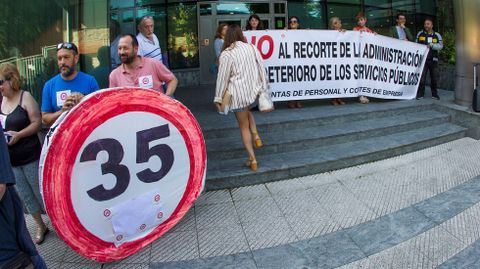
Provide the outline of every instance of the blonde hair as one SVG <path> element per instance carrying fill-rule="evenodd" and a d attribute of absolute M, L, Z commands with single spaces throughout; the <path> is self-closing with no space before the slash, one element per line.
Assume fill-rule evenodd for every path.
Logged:
<path fill-rule="evenodd" d="M 21 89 L 21 80 L 19 72 L 17 68 L 14 64 L 9 63 L 5 63 L 5 64 L 0 65 L 0 75 L 2 75 L 3 76 L 5 80 L 7 80 L 11 82 L 11 86 L 13 90 L 18 91 Z"/>

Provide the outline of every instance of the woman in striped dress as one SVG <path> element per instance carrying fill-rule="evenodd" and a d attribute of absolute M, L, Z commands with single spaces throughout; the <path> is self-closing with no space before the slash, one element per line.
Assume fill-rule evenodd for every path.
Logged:
<path fill-rule="evenodd" d="M 253 172 L 257 170 L 257 161 L 255 156 L 254 147 L 261 147 L 263 144 L 258 134 L 254 117 L 250 110 L 251 106 L 255 103 L 261 90 L 266 89 L 267 83 L 261 56 L 257 49 L 252 45 L 245 43 L 243 33 L 238 25 L 233 25 L 228 28 L 224 41 L 224 45 L 219 60 L 220 63 L 216 86 L 216 91 L 214 101 L 219 111 L 224 94 L 227 90 L 231 95 L 231 101 L 229 105 L 230 111 L 234 112 L 239 125 L 240 130 L 243 143 L 248 153 L 249 157 L 247 164 Z"/>

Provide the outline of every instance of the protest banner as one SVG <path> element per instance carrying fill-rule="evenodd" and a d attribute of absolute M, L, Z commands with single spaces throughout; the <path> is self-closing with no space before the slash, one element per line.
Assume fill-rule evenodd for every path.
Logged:
<path fill-rule="evenodd" d="M 40 162 L 40 184 L 47 212 L 58 235 L 74 250 L 86 257 L 101 262 L 110 262 L 124 258 L 136 252 L 164 234 L 182 219 L 201 192 L 205 183 L 206 163 L 206 153 L 204 139 L 199 125 L 188 109 L 179 102 L 155 91 L 137 88 L 116 88 L 99 91 L 89 95 L 55 123 L 46 138 Z"/>
<path fill-rule="evenodd" d="M 415 98 L 428 50 L 427 46 L 370 33 L 349 31 L 343 32 L 328 30 L 269 30 L 267 31 L 248 31 L 244 32 L 247 41 L 258 48 L 263 58 L 272 97 L 274 101 L 351 97 L 364 96 L 386 99 L 411 99 Z"/>

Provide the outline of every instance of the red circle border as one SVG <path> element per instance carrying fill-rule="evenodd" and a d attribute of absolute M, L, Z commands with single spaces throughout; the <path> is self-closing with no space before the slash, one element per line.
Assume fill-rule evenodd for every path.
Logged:
<path fill-rule="evenodd" d="M 73 109 L 69 113 L 62 124 L 57 127 L 56 133 L 53 137 L 45 158 L 43 173 L 43 191 L 46 209 L 54 227 L 60 237 L 74 250 L 85 257 L 101 262 L 110 262 L 122 259 L 136 252 L 160 237 L 177 224 L 191 207 L 202 191 L 206 166 L 206 152 L 205 143 L 200 126 L 192 114 L 183 104 L 160 93 L 147 89 L 125 87 L 125 88 L 106 89 L 90 95 Z M 88 136 L 99 126 L 109 119 L 121 114 L 136 111 L 150 112 L 160 116 L 172 123 L 180 132 L 186 144 L 190 160 L 190 173 L 185 192 L 177 207 L 167 221 L 159 225 L 148 235 L 140 239 L 125 243 L 118 247 L 111 243 L 103 241 L 88 231 L 80 222 L 75 213 L 71 199 L 71 175 L 76 158 L 81 147 Z"/>

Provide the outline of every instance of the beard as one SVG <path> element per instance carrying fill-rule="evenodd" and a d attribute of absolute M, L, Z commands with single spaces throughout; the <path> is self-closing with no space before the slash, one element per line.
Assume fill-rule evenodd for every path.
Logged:
<path fill-rule="evenodd" d="M 69 77 L 70 76 L 74 73 L 75 69 L 75 67 L 70 67 L 66 65 L 62 65 L 60 68 L 60 70 L 61 74 L 65 77 Z"/>
<path fill-rule="evenodd" d="M 123 64 L 131 64 L 134 60 L 136 56 L 133 52 L 132 54 L 128 55 L 129 54 L 120 54 L 120 59 Z"/>

